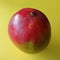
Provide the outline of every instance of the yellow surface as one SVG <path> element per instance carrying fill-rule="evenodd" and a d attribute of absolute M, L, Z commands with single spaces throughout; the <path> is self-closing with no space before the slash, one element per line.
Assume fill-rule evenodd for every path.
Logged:
<path fill-rule="evenodd" d="M 0 0 L 0 60 L 60 60 L 60 0 Z M 50 43 L 46 49 L 41 52 L 37 53 L 38 54 L 28 54 L 21 51 L 17 48 L 15 46 L 10 40 L 8 34 L 8 23 L 12 15 L 17 11 L 22 8 L 24 7 L 31 7 L 41 10 L 48 18 L 51 24 L 52 33 L 51 38 L 51 39 Z"/>

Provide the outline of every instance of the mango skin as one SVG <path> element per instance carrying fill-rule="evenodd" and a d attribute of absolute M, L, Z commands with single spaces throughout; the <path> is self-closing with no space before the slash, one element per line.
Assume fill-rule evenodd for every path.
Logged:
<path fill-rule="evenodd" d="M 32 8 L 24 8 L 20 10 L 14 14 L 9 22 L 8 29 L 8 33 L 11 40 L 19 49 L 25 52 L 30 53 L 35 53 L 40 51 L 46 48 L 48 45 L 50 41 L 51 33 L 51 28 L 50 23 L 45 15 L 40 11 L 36 9 Z"/>

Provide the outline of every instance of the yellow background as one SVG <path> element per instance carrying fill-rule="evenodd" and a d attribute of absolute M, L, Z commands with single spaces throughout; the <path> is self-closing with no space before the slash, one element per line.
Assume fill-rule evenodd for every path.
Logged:
<path fill-rule="evenodd" d="M 0 60 L 60 60 L 60 0 L 0 0 Z M 8 33 L 8 24 L 10 19 L 14 13 L 22 8 L 24 8 L 25 7 L 30 7 L 38 9 L 42 11 L 48 18 L 50 22 L 51 26 L 52 33 L 51 38 L 51 39 L 50 43 L 46 49 L 41 52 L 40 52 L 36 54 L 28 54 L 21 51 L 17 48 L 15 46 L 11 41 L 9 38 Z"/>

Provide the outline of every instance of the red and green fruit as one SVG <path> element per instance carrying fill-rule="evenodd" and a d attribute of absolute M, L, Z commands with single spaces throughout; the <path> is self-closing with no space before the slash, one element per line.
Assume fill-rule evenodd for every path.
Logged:
<path fill-rule="evenodd" d="M 51 33 L 51 29 L 50 24 L 46 16 L 40 11 L 36 9 L 32 8 L 24 8 L 20 10 L 13 15 L 10 21 L 8 26 L 8 30 L 9 36 L 13 43 L 20 49 L 25 52 L 30 53 L 35 53 L 42 50 L 48 46 L 50 39 Z"/>

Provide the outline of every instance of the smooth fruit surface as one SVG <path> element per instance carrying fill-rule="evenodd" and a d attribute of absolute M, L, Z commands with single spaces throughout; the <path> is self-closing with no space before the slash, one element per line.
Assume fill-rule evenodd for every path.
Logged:
<path fill-rule="evenodd" d="M 8 32 L 11 39 L 14 44 L 20 49 L 25 52 L 32 53 L 34 53 L 42 50 L 46 47 L 47 47 L 48 44 L 50 40 L 51 33 L 51 29 L 50 24 L 46 16 L 40 11 L 36 9 L 32 8 L 24 8 L 20 10 L 13 15 L 9 23 L 8 28 Z"/>

